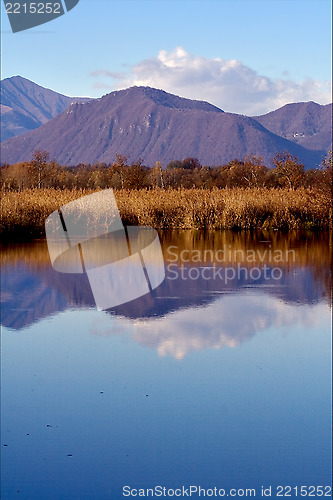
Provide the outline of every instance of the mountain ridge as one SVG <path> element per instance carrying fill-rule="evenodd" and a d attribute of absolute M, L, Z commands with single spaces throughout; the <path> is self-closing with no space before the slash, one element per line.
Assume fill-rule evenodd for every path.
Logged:
<path fill-rule="evenodd" d="M 290 103 L 264 115 L 252 117 L 266 128 L 277 135 L 285 138 L 312 150 L 318 150 L 323 149 L 327 151 L 332 148 L 332 104 L 321 105 L 312 101 L 306 102 Z"/>
<path fill-rule="evenodd" d="M 89 98 L 70 97 L 45 88 L 23 77 L 18 75 L 13 77 L 5 79 L 1 81 L 1 111 L 2 115 L 1 124 L 1 141 L 14 137 L 35 129 L 42 125 L 62 112 L 73 102 L 86 102 Z"/>
<path fill-rule="evenodd" d="M 236 158 L 242 159 L 246 156 L 261 156 L 268 166 L 276 153 L 288 152 L 300 159 L 307 168 L 318 166 L 325 155 L 327 149 L 319 148 L 312 150 L 297 142 L 298 138 L 292 141 L 270 130 L 288 123 L 285 107 L 290 106 L 293 113 L 295 106 L 303 110 L 300 114 L 305 120 L 306 114 L 303 108 L 313 104 L 316 110 L 312 119 L 312 130 L 321 111 L 325 107 L 325 115 L 322 121 L 324 128 L 322 136 L 328 133 L 326 107 L 315 103 L 295 103 L 258 117 L 250 117 L 226 112 L 207 102 L 187 99 L 150 87 L 131 87 L 126 89 L 111 92 L 100 98 L 75 102 L 38 128 L 23 135 L 8 139 L 2 143 L 2 162 L 15 163 L 21 161 L 30 161 L 34 150 L 41 149 L 49 151 L 51 158 L 62 164 L 73 165 L 80 163 L 113 162 L 117 154 L 122 154 L 132 162 L 141 159 L 146 165 L 151 166 L 160 160 L 164 166 L 170 161 L 182 159 L 189 156 L 198 158 L 201 163 L 211 166 L 224 164 Z M 280 132 L 290 136 L 289 128 Z"/>

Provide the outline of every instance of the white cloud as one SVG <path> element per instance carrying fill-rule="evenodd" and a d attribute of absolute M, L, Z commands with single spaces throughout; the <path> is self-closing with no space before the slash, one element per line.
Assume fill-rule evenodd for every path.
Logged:
<path fill-rule="evenodd" d="M 268 295 L 248 292 L 232 295 L 225 295 L 204 307 L 180 309 L 169 313 L 163 317 L 138 320 L 133 320 L 121 317 L 110 316 L 106 313 L 100 316 L 99 323 L 94 322 L 94 329 L 90 332 L 96 335 L 119 335 L 129 333 L 133 341 L 145 346 L 156 350 L 160 356 L 168 355 L 180 360 L 193 352 L 208 349 L 237 348 L 243 343 L 249 341 L 256 335 L 262 332 L 277 328 L 281 334 L 286 335 L 294 333 L 299 326 L 305 331 L 312 328 L 323 329 L 329 329 L 330 317 L 330 311 L 326 304 L 304 305 L 300 308 L 298 305 L 288 304 L 274 297 Z"/>
<path fill-rule="evenodd" d="M 331 96 L 330 83 L 317 81 L 310 78 L 300 82 L 296 82 L 289 79 L 273 79 L 259 74 L 253 69 L 236 60 L 224 60 L 220 58 L 207 58 L 190 54 L 183 47 L 178 47 L 172 51 L 161 50 L 157 56 L 140 62 L 134 66 L 127 75 L 110 72 L 102 70 L 92 73 L 92 76 L 110 76 L 114 82 L 113 88 L 120 89 L 135 85 L 156 87 L 183 97 L 208 101 L 226 111 L 250 115 L 263 114 L 291 102 L 307 101 L 311 100 L 323 104 L 331 102 Z M 104 88 L 110 88 L 107 83 Z"/>

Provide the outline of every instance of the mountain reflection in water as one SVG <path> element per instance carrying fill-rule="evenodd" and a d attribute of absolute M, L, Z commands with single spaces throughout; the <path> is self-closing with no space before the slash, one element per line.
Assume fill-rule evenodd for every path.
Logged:
<path fill-rule="evenodd" d="M 129 331 L 134 341 L 158 350 L 159 355 L 169 354 L 180 359 L 191 351 L 208 348 L 234 347 L 251 338 L 258 332 L 275 325 L 286 326 L 299 322 L 303 324 L 315 324 L 320 321 L 320 310 L 330 304 L 331 290 L 331 252 L 329 236 L 325 233 L 315 234 L 246 233 L 189 231 L 160 232 L 166 271 L 166 280 L 153 292 L 133 301 L 100 313 L 100 319 L 92 333 L 100 335 Z M 59 273 L 52 269 L 45 240 L 23 244 L 2 245 L 2 324 L 14 330 L 22 329 L 37 321 L 64 311 L 96 307 L 86 275 Z"/>

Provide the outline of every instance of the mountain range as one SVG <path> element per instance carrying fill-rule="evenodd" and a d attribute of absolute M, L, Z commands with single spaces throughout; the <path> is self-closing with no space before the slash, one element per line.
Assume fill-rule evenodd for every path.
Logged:
<path fill-rule="evenodd" d="M 135 300 L 108 310 L 110 314 L 133 320 L 159 318 L 178 311 L 201 308 L 204 315 L 205 308 L 215 301 L 230 294 L 240 293 L 255 287 L 268 296 L 273 297 L 290 306 L 304 304 L 313 305 L 320 302 L 325 296 L 329 301 L 329 285 L 325 279 L 329 274 L 327 263 L 324 258 L 323 273 L 319 276 L 311 266 L 293 267 L 283 272 L 283 277 L 278 281 L 274 279 L 274 284 L 263 278 L 251 280 L 236 276 L 227 284 L 221 280 L 208 280 L 200 276 L 195 280 L 182 279 L 180 272 L 175 280 L 172 273 L 166 268 L 167 277 L 154 294 L 147 294 Z M 19 268 L 15 267 L 17 263 L 10 262 L 7 253 L 6 270 L 1 269 L 1 283 L 3 291 L 2 304 L 1 324 L 12 329 L 20 329 L 28 326 L 42 318 L 54 315 L 59 312 L 79 308 L 95 308 L 95 303 L 86 274 L 57 273 L 48 262 L 47 248 L 45 248 L 46 259 L 40 264 L 33 253 L 35 246 L 27 253 L 30 259 L 28 263 L 20 261 Z M 38 245 L 46 246 L 46 241 L 39 241 Z M 256 317 L 256 325 L 261 324 Z"/>
<path fill-rule="evenodd" d="M 26 133 L 39 127 L 65 110 L 72 102 L 84 102 L 90 99 L 83 98 L 69 97 L 37 85 L 29 80 L 19 76 L 13 76 L 15 77 L 4 79 L 1 83 L 1 141 Z"/>
<path fill-rule="evenodd" d="M 285 138 L 302 146 L 310 150 L 322 150 L 329 151 L 332 147 L 332 104 L 320 105 L 311 101 L 309 102 L 288 104 L 275 111 L 254 118 L 266 128 L 275 134 Z"/>
<path fill-rule="evenodd" d="M 13 163 L 30 160 L 35 149 L 48 150 L 51 158 L 66 166 L 80 163 L 113 162 L 117 153 L 126 156 L 131 163 L 141 158 L 145 165 L 151 166 L 158 160 L 165 166 L 170 160 L 181 160 L 186 157 L 196 157 L 203 164 L 212 166 L 225 164 L 234 158 L 242 159 L 246 156 L 260 155 L 268 167 L 277 152 L 288 152 L 297 157 L 308 169 L 319 165 L 332 144 L 332 104 L 323 106 L 312 102 L 288 104 L 277 110 L 262 116 L 252 117 L 225 112 L 209 103 L 182 98 L 158 89 L 146 87 L 134 87 L 109 93 L 101 98 L 88 100 L 63 96 L 20 77 L 14 77 L 2 81 L 2 104 L 10 109 L 3 115 L 3 137 L 7 138 L 9 133 L 17 136 L 9 138 L 2 143 L 1 162 Z M 35 129 L 20 135 L 28 126 Z"/>

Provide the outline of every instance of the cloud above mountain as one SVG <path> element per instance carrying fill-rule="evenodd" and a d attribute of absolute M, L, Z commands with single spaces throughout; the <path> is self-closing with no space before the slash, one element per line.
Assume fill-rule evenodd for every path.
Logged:
<path fill-rule="evenodd" d="M 161 50 L 156 57 L 144 60 L 135 65 L 126 73 L 117 73 L 102 69 L 91 72 L 91 76 L 95 78 L 94 88 L 121 89 L 135 85 L 162 88 L 167 91 L 190 98 L 209 101 L 225 111 L 250 115 L 261 115 L 291 102 L 314 101 L 323 104 L 331 102 L 331 91 L 329 82 L 322 82 L 309 78 L 299 82 L 288 79 L 274 79 L 259 74 L 253 69 L 236 60 L 224 60 L 220 58 L 207 58 L 191 54 L 180 46 L 169 52 Z"/>

